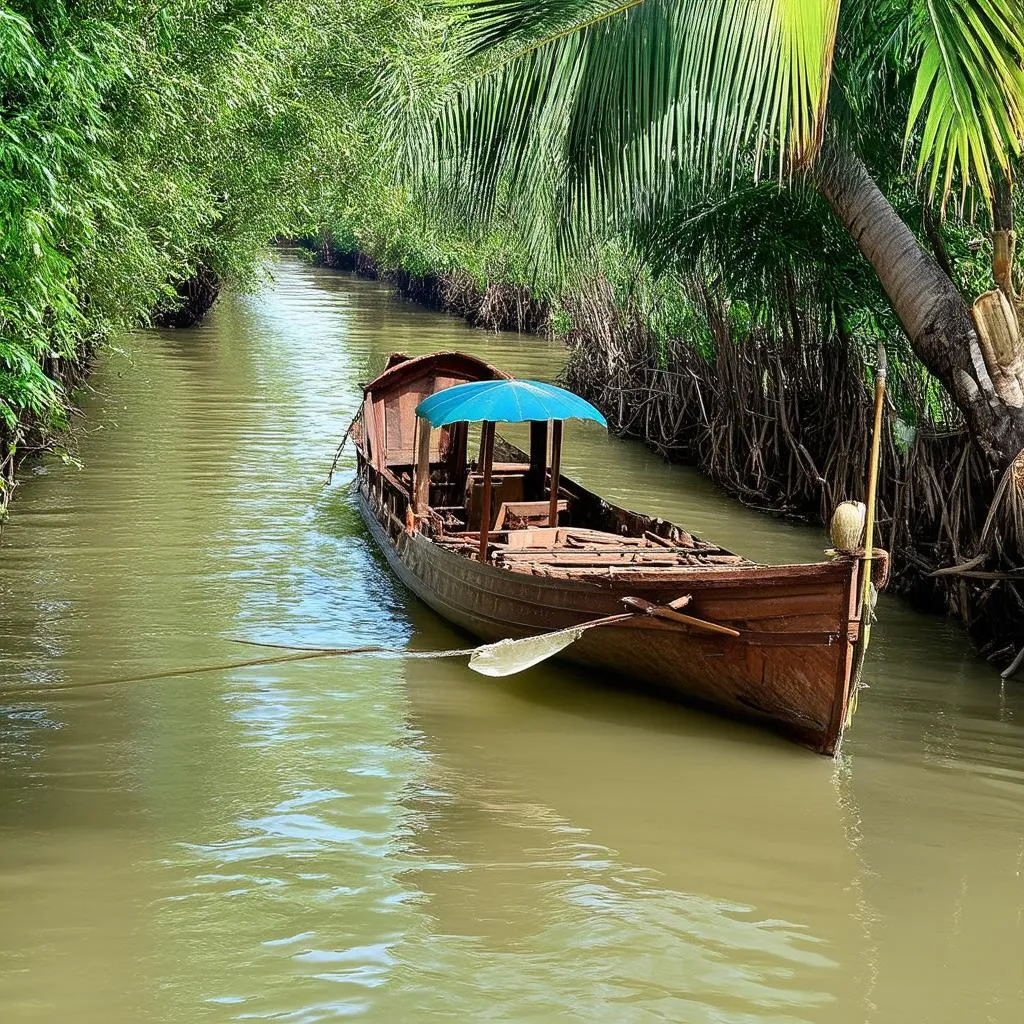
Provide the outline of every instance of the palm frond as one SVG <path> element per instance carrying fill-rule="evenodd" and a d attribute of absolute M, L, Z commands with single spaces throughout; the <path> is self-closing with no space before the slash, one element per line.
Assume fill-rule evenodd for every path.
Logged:
<path fill-rule="evenodd" d="M 527 207 L 535 195 L 558 193 L 559 203 L 544 202 L 545 210 L 561 209 L 563 221 L 593 232 L 674 189 L 686 178 L 706 180 L 735 169 L 738 159 L 750 157 L 757 168 L 770 155 L 780 177 L 814 159 L 821 137 L 838 13 L 838 0 L 651 0 L 631 6 L 594 0 L 545 0 L 537 5 L 515 0 L 478 0 L 460 5 L 468 11 L 468 37 L 475 47 L 484 39 L 499 47 L 494 65 L 455 93 L 436 123 L 428 173 L 439 168 L 443 186 L 471 217 L 489 217 L 500 189 Z M 524 34 L 546 25 L 557 29 L 518 50 Z"/>
<path fill-rule="evenodd" d="M 606 19 L 611 18 L 645 2 L 645 0 L 454 0 L 450 8 L 467 16 L 462 31 L 462 41 L 473 54 L 513 45 L 518 49 L 511 54 L 517 56 L 558 36 L 571 34 L 593 26 Z"/>
<path fill-rule="evenodd" d="M 927 185 L 931 194 L 939 193 L 944 203 L 959 179 L 962 205 L 970 182 L 975 181 L 991 196 L 993 169 L 1008 169 L 1009 155 L 1019 155 L 1024 137 L 1024 4 L 1019 0 L 917 0 L 915 32 L 921 58 L 908 117 L 905 142 L 908 147 L 918 132 L 918 179 L 930 168 Z"/>

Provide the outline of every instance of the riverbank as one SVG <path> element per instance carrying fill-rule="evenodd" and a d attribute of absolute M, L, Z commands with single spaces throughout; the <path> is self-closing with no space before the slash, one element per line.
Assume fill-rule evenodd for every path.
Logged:
<path fill-rule="evenodd" d="M 12 407 L 10 420 L 0 423 L 0 529 L 7 514 L 18 485 L 19 469 L 25 461 L 67 444 L 72 434 L 76 390 L 88 379 L 96 352 L 103 343 L 102 335 L 94 334 L 78 338 L 71 352 L 62 356 L 51 353 L 41 359 L 31 372 L 44 381 L 48 397 L 45 403 L 25 403 L 19 407 Z M 148 326 L 186 328 L 199 324 L 209 312 L 221 292 L 221 282 L 214 272 L 202 265 L 198 270 L 168 289 L 172 294 L 159 300 L 150 315 L 127 319 L 117 326 L 123 331 Z M 110 334 L 115 328 L 108 324 L 104 333 Z"/>
<path fill-rule="evenodd" d="M 236 5 L 205 12 L 195 6 L 83 5 L 46 3 L 5 5 L 0 15 L 0 101 L 5 129 L 0 135 L 0 225 L 0 514 L 9 506 L 21 460 L 59 441 L 71 411 L 71 391 L 87 371 L 90 354 L 109 340 L 147 324 L 189 326 L 209 308 L 222 283 L 248 281 L 270 236 L 302 217 L 322 194 L 321 179 L 348 180 L 353 110 L 346 88 L 333 97 L 319 75 L 305 73 L 324 56 L 344 51 L 359 67 L 377 60 L 376 13 L 342 18 L 323 4 Z"/>
<path fill-rule="evenodd" d="M 769 514 L 825 524 L 841 500 L 863 500 L 871 421 L 872 370 L 841 329 L 824 334 L 794 307 L 790 324 L 777 335 L 754 327 L 739 338 L 724 303 L 705 291 L 701 298 L 711 338 L 704 351 L 680 337 L 667 339 L 654 334 L 636 306 L 623 308 L 605 281 L 554 303 L 536 300 L 524 286 L 490 282 L 482 289 L 467 272 L 412 275 L 399 267 L 382 271 L 371 255 L 335 247 L 323 236 L 303 243 L 323 265 L 389 281 L 401 297 L 461 317 L 478 328 L 562 335 L 571 353 L 564 374 L 567 385 L 602 408 L 614 433 L 640 440 L 669 460 L 695 466 L 740 502 Z M 923 610 L 959 619 L 982 655 L 1002 669 L 1024 648 L 1024 603 L 1016 587 L 1016 568 L 1024 563 L 1024 523 L 1017 480 L 1024 479 L 1024 468 L 996 477 L 963 429 L 946 429 L 933 423 L 913 365 L 890 370 L 890 392 L 884 424 L 878 522 L 880 543 L 893 553 L 890 589 Z M 916 427 L 901 417 L 900 410 L 913 410 Z"/>

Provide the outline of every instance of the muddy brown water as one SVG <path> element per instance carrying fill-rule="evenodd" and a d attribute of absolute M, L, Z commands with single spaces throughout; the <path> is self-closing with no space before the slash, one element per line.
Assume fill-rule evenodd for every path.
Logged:
<path fill-rule="evenodd" d="M 311 267 L 288 255 L 271 259 L 272 280 L 254 296 L 227 297 L 200 330 L 138 333 L 101 359 L 79 421 L 81 470 L 51 457 L 27 476 L 0 545 L 0 1021 L 45 1022 L 417 1020 L 643 1022 L 1007 1022 L 1024 1021 L 1024 684 L 1004 683 L 970 653 L 956 628 L 883 597 L 860 710 L 839 762 L 825 761 L 751 728 L 613 689 L 581 672 L 548 664 L 509 680 L 486 680 L 459 663 L 352 658 L 218 672 L 96 688 L 83 683 L 253 657 L 229 638 L 287 643 L 461 646 L 466 640 L 401 590 L 374 552 L 347 494 L 350 456 L 331 490 L 320 487 L 335 442 L 355 411 L 358 388 L 392 350 L 470 349 L 520 374 L 554 378 L 565 353 L 542 339 L 474 333 L 459 321 L 390 299 L 387 287 Z M 640 447 L 573 424 L 566 440 L 565 470 L 624 504 L 668 516 L 750 556 L 777 561 L 818 557 L 825 537 L 745 510 L 691 471 L 665 465 Z"/>

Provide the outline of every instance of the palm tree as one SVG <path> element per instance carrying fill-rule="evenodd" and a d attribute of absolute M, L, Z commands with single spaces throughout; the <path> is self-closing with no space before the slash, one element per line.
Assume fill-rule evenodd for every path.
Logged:
<path fill-rule="evenodd" d="M 584 233 L 615 230 L 639 219 L 655 219 L 681 199 L 728 185 L 740 173 L 774 177 L 784 187 L 802 178 L 816 188 L 871 265 L 917 356 L 947 390 L 994 468 L 1006 467 L 1024 446 L 1024 354 L 1013 306 L 1001 341 L 980 330 L 958 288 L 887 200 L 864 160 L 881 141 L 886 160 L 916 157 L 916 175 L 929 203 L 996 207 L 995 225 L 1012 244 L 1007 183 L 1024 138 L 1024 0 L 461 0 L 461 34 L 476 65 L 472 76 L 442 103 L 423 162 L 444 186 L 440 198 L 478 220 L 491 218 L 498 202 L 527 220 L 556 222 L 564 245 Z M 1012 274 L 1004 273 L 1000 284 L 1012 294 Z"/>

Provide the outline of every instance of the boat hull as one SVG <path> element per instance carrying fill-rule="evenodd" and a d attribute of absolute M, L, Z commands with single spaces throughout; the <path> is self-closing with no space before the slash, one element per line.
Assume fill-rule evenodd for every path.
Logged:
<path fill-rule="evenodd" d="M 559 579 L 514 571 L 468 558 L 439 545 L 417 530 L 410 531 L 383 507 L 379 519 L 370 501 L 369 475 L 357 487 L 357 503 L 370 532 L 398 578 L 421 600 L 446 619 L 484 641 L 540 634 L 624 612 L 623 597 L 637 597 L 661 606 L 689 594 L 688 614 L 741 631 L 739 639 L 640 614 L 622 623 L 590 629 L 559 655 L 627 683 L 655 690 L 739 718 L 756 721 L 824 755 L 834 755 L 840 743 L 845 720 L 857 623 L 858 559 L 847 557 L 808 565 L 678 569 L 617 578 Z"/>

